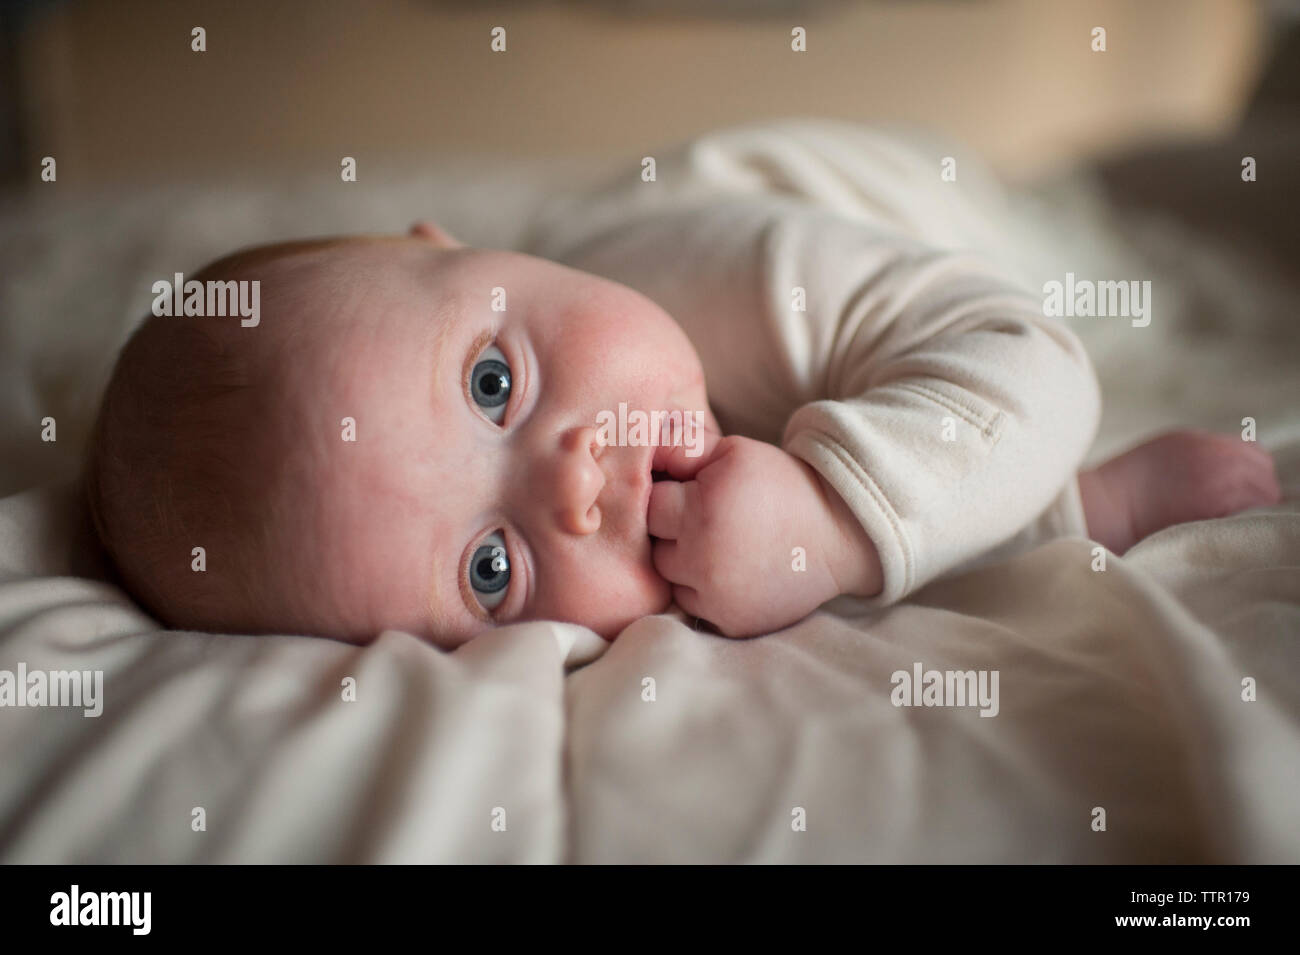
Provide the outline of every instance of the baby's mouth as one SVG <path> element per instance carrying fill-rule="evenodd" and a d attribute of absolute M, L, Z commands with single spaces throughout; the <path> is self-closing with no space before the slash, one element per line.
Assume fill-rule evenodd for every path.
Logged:
<path fill-rule="evenodd" d="M 666 443 L 661 435 L 659 441 L 651 448 L 649 465 L 653 481 L 672 479 L 667 470 L 669 460 L 675 448 L 674 445 Z"/>
<path fill-rule="evenodd" d="M 652 540 L 657 539 L 648 531 L 650 498 L 652 497 L 654 484 L 663 481 L 670 480 L 670 476 L 665 471 L 651 470 L 651 477 L 650 492 L 647 496 L 646 518 L 647 532 L 647 537 Z"/>
<path fill-rule="evenodd" d="M 669 435 L 661 429 L 661 433 L 656 436 L 657 440 L 650 449 L 648 464 L 651 486 L 656 482 L 674 480 L 668 470 L 669 463 L 673 454 L 680 443 L 680 436 L 677 443 L 672 443 L 669 439 Z M 647 498 L 647 520 L 648 518 L 648 502 Z"/>
<path fill-rule="evenodd" d="M 650 535 L 648 530 L 650 501 L 654 483 L 670 479 L 668 472 L 664 470 L 661 455 L 666 449 L 659 446 L 652 446 L 646 464 L 650 481 L 646 488 L 645 513 L 644 517 L 647 529 L 646 536 L 653 540 L 653 535 Z"/>

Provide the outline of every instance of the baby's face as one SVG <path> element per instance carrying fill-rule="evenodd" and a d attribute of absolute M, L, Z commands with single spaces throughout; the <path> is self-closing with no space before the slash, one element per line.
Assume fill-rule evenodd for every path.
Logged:
<path fill-rule="evenodd" d="M 646 518 L 656 446 L 601 446 L 595 439 L 599 413 L 640 409 L 697 413 L 713 429 L 699 358 L 681 330 L 665 312 L 631 289 L 540 259 L 503 251 L 441 246 L 436 238 L 352 241 L 329 252 L 320 266 L 300 276 L 294 316 L 283 321 L 287 356 L 279 370 L 288 399 L 287 452 L 306 465 L 285 496 L 289 541 L 303 541 L 291 588 L 326 633 L 361 641 L 385 628 L 405 629 L 451 647 L 494 625 L 538 618 L 577 622 L 611 638 L 633 619 L 668 608 L 671 588 L 653 569 Z M 350 442 L 344 418 L 355 420 L 355 440 Z"/>

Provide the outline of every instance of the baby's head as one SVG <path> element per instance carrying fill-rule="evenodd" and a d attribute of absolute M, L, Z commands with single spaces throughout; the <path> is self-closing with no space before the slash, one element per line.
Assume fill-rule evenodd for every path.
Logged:
<path fill-rule="evenodd" d="M 174 628 L 246 633 L 299 632 L 365 642 L 386 628 L 403 629 L 451 647 L 496 624 L 537 618 L 573 621 L 610 637 L 633 619 L 668 607 L 671 587 L 654 571 L 645 518 L 657 447 L 601 445 L 596 423 L 620 407 L 702 414 L 712 427 L 699 359 L 681 329 L 658 306 L 626 287 L 529 255 L 463 246 L 434 226 L 417 226 L 407 237 L 367 237 L 292 243 L 243 251 L 209 266 L 193 280 L 260 282 L 260 320 L 252 326 L 235 317 L 149 317 L 125 346 L 104 397 L 87 464 L 87 489 L 98 533 L 127 588 L 163 622 Z"/>

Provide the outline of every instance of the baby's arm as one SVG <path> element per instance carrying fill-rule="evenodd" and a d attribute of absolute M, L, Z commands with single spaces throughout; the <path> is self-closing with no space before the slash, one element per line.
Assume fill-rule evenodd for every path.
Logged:
<path fill-rule="evenodd" d="M 727 637 L 751 636 L 777 629 L 801 619 L 824 602 L 842 594 L 872 596 L 882 589 L 881 569 L 874 545 L 842 497 L 809 465 L 773 445 L 738 436 L 710 438 L 704 454 L 694 459 L 676 451 L 665 468 L 674 480 L 658 481 L 652 491 L 649 514 L 649 532 L 657 538 L 653 555 L 657 570 L 674 585 L 674 601 L 686 612 L 709 621 Z"/>
<path fill-rule="evenodd" d="M 752 371 L 736 378 L 753 383 L 753 398 L 732 408 L 756 407 L 770 396 L 803 391 L 803 400 L 787 414 L 781 447 L 818 475 L 819 495 L 796 495 L 794 480 L 740 496 L 745 505 L 724 503 L 718 495 L 700 496 L 659 570 L 679 585 L 712 593 L 713 612 L 728 612 L 732 630 L 752 632 L 790 622 L 797 609 L 818 596 L 849 592 L 892 604 L 939 575 L 1007 540 L 1044 512 L 1069 487 L 1096 428 L 1099 400 L 1095 376 L 1078 339 L 1060 322 L 1041 315 L 1041 303 L 974 256 L 936 249 L 829 215 L 812 212 L 770 219 L 760 306 L 729 324 L 731 352 Z M 874 572 L 866 590 L 852 567 L 853 587 L 837 583 L 832 567 L 843 558 L 842 536 L 824 531 L 830 522 L 808 518 L 817 498 L 827 514 L 852 513 L 862 533 L 861 548 Z M 783 469 L 771 458 L 744 479 L 761 489 Z M 759 599 L 754 619 L 746 618 L 721 592 Z M 790 309 L 787 288 L 806 288 L 808 313 Z M 763 553 L 717 540 L 722 528 L 748 544 L 765 541 Z M 726 522 L 706 512 L 705 504 L 746 515 Z M 808 572 L 792 569 L 792 549 L 805 548 Z M 683 558 L 688 538 L 700 555 Z M 743 483 L 737 474 L 727 480 L 734 490 Z M 757 622 L 766 606 L 772 612 L 767 622 Z M 737 461 L 750 464 L 758 455 L 744 454 Z"/>

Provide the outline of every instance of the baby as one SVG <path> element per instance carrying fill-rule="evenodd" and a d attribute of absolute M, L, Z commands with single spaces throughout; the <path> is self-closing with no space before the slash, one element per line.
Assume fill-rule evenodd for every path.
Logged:
<path fill-rule="evenodd" d="M 324 239 L 253 248 L 210 265 L 195 280 L 259 281 L 261 319 L 150 316 L 125 345 L 104 398 L 87 465 L 88 498 L 99 536 L 126 589 L 172 628 L 248 633 L 306 633 L 362 643 L 393 627 L 451 648 L 498 624 L 535 619 L 579 622 L 611 640 L 633 620 L 676 605 L 730 637 L 773 632 L 845 593 L 886 605 L 1002 544 L 1060 533 L 1086 534 L 1116 553 L 1169 524 L 1223 515 L 1280 498 L 1269 454 L 1235 438 L 1186 431 L 1164 435 L 1076 476 L 1098 420 L 1095 377 L 1074 335 L 981 265 L 917 244 L 883 243 L 865 227 L 810 210 L 788 226 L 790 209 L 739 201 L 656 215 L 568 250 L 569 266 L 525 253 L 466 247 L 436 225 L 419 223 L 405 236 Z M 699 430 L 627 440 L 599 425 L 620 407 L 670 412 Z M 623 268 L 647 268 L 656 298 L 612 279 Z M 677 258 L 643 264 L 650 242 Z M 797 245 L 800 268 L 773 269 Z M 604 267 L 601 276 L 571 266 L 577 260 Z M 732 251 L 704 262 L 703 249 Z"/>

